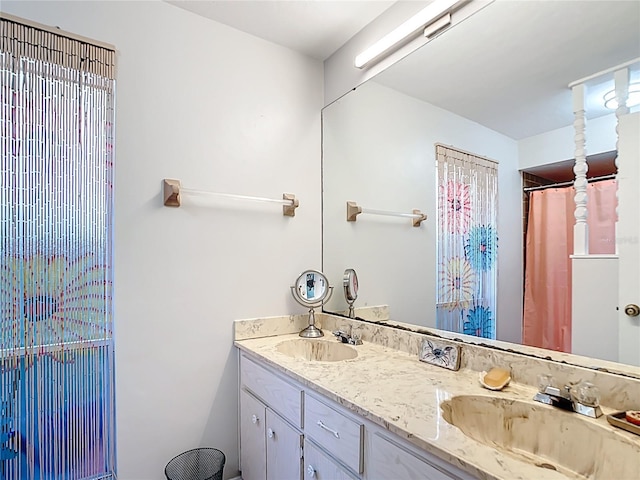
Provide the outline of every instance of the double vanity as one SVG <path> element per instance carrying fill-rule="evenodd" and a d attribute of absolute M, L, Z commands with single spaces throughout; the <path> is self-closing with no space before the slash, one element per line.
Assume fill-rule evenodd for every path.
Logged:
<path fill-rule="evenodd" d="M 414 479 L 559 479 L 574 478 L 636 480 L 640 471 L 640 437 L 609 425 L 606 414 L 640 407 L 640 379 L 631 372 L 612 372 L 538 357 L 531 354 L 444 338 L 436 339 L 461 349 L 460 370 L 454 371 L 418 360 L 424 334 L 327 314 L 317 314 L 317 322 L 326 334 L 320 338 L 300 338 L 297 333 L 306 325 L 306 315 L 235 321 L 235 344 L 240 354 L 240 466 L 243 479 L 391 480 Z M 603 416 L 595 419 L 533 401 L 540 374 L 566 385 L 588 380 L 600 389 Z M 489 391 L 479 384 L 479 372 L 497 366 L 511 370 L 512 382 L 501 391 Z M 331 331 L 356 329 L 363 343 L 355 346 L 337 341 Z"/>

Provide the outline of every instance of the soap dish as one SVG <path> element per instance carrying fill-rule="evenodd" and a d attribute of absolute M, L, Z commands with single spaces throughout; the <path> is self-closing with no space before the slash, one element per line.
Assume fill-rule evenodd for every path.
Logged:
<path fill-rule="evenodd" d="M 482 386 L 490 390 L 497 391 L 501 390 L 506 386 L 508 385 L 511 379 L 511 377 L 510 376 L 506 378 L 502 384 L 494 386 L 487 385 L 484 381 L 484 379 L 487 374 L 486 370 L 481 372 L 479 374 L 479 381 Z"/>
<path fill-rule="evenodd" d="M 637 435 L 640 435 L 640 426 L 634 424 L 626 420 L 625 415 L 626 412 L 622 411 L 623 412 L 617 412 L 607 415 L 607 422 L 614 426 L 628 431 Z"/>

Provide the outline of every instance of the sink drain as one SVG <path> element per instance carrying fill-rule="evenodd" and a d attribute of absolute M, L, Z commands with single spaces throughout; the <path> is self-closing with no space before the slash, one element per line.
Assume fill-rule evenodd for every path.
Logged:
<path fill-rule="evenodd" d="M 557 469 L 554 465 L 547 463 L 536 463 L 536 466 L 543 468 L 552 470 L 557 471 Z"/>

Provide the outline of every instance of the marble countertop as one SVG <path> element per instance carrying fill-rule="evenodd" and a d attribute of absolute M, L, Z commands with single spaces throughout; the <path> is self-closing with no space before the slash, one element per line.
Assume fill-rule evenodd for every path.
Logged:
<path fill-rule="evenodd" d="M 290 357 L 276 351 L 276 345 L 283 341 L 299 338 L 296 334 L 290 334 L 236 341 L 235 345 L 243 351 L 291 377 L 311 389 L 324 395 L 360 415 L 407 440 L 418 447 L 482 479 L 563 479 L 570 478 L 557 471 L 539 467 L 465 436 L 461 430 L 445 421 L 439 406 L 445 400 L 458 395 L 482 395 L 526 401 L 541 408 L 551 408 L 531 401 L 536 391 L 530 386 L 512 383 L 499 393 L 480 387 L 477 371 L 462 369 L 456 372 L 421 362 L 415 356 L 370 342 L 357 346 L 358 356 L 354 359 L 335 362 L 318 362 Z M 603 416 L 596 420 L 583 417 L 586 422 L 607 423 Z M 336 341 L 325 337 L 322 341 Z"/>

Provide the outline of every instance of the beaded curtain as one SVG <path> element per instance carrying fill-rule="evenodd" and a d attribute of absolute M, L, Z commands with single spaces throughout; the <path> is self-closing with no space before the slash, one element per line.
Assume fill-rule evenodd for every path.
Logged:
<path fill-rule="evenodd" d="M 114 51 L 28 25 L 8 16 L 0 19 L 0 109 L 1 117 L 0 210 L 0 480 L 111 478 L 115 470 L 115 437 L 112 320 L 112 212 L 114 89 Z"/>
<path fill-rule="evenodd" d="M 438 193 L 437 290 L 436 309 L 436 328 L 477 336 L 495 339 L 496 333 L 497 276 L 497 162 L 441 145 L 436 146 Z"/>

